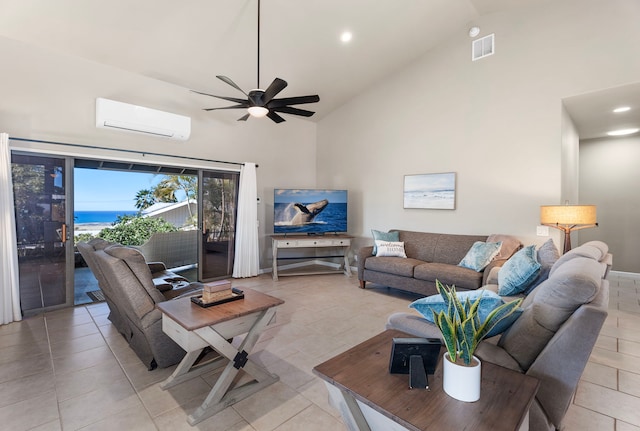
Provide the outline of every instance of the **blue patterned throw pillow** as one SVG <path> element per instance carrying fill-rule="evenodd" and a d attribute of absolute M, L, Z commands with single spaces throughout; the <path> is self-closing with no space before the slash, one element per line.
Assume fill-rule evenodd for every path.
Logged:
<path fill-rule="evenodd" d="M 485 242 L 477 241 L 472 246 L 460 263 L 457 265 L 459 266 L 471 269 L 480 272 L 497 256 L 501 248 L 502 242 Z"/>
<path fill-rule="evenodd" d="M 480 289 L 462 292 L 457 292 L 458 298 L 464 303 L 467 298 L 473 303 L 481 295 L 478 315 L 482 323 L 494 309 L 505 303 L 501 297 L 494 292 Z M 438 313 L 441 311 L 446 311 L 444 300 L 440 294 L 436 294 L 428 297 L 418 299 L 409 305 L 410 308 L 414 308 L 429 322 L 434 323 L 432 311 Z M 498 324 L 487 334 L 487 338 L 500 334 L 508 329 L 513 323 L 519 317 L 523 310 L 518 307 L 512 314 L 498 322 Z"/>
<path fill-rule="evenodd" d="M 500 269 L 498 273 L 498 294 L 502 296 L 507 296 L 516 295 L 524 292 L 527 288 L 537 277 L 541 267 L 540 263 L 536 259 L 535 245 L 531 245 L 523 248 L 514 254 Z"/>
<path fill-rule="evenodd" d="M 552 239 L 548 239 L 545 243 L 538 248 L 537 253 L 537 260 L 541 266 L 537 276 L 527 287 L 523 293 L 527 295 L 533 291 L 536 287 L 546 280 L 549 276 L 550 270 L 554 263 L 559 259 L 560 255 Z"/>

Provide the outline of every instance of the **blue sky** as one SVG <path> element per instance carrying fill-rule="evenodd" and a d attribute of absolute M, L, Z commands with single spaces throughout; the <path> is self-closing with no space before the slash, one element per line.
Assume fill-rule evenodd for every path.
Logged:
<path fill-rule="evenodd" d="M 135 211 L 135 196 L 139 190 L 152 188 L 162 179 L 163 175 L 115 171 L 75 168 L 74 173 L 74 193 L 74 211 Z"/>

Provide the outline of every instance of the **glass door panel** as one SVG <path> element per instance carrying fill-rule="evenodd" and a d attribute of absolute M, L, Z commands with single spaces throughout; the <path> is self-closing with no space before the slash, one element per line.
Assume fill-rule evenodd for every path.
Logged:
<path fill-rule="evenodd" d="M 239 184 L 239 173 L 233 172 L 223 172 L 203 171 L 201 177 L 201 184 L 199 188 L 199 206 L 202 237 L 202 242 L 199 265 L 199 279 L 203 281 L 225 278 L 232 276 L 234 256 L 238 188 Z"/>
<path fill-rule="evenodd" d="M 66 159 L 42 156 L 14 154 L 12 156 L 12 175 L 16 221 L 20 294 L 22 311 L 26 314 L 42 309 L 59 306 L 73 305 L 69 292 L 67 280 L 67 256 L 72 255 L 68 250 L 67 208 L 66 183 Z"/>

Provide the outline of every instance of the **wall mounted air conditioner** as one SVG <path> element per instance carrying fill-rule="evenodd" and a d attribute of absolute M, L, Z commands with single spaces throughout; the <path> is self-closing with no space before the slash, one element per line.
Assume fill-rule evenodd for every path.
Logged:
<path fill-rule="evenodd" d="M 102 98 L 96 98 L 96 127 L 101 128 L 107 128 L 163 137 L 179 140 L 186 140 L 189 138 L 191 129 L 191 121 L 190 117 L 175 114 L 144 107 L 111 100 Z"/>

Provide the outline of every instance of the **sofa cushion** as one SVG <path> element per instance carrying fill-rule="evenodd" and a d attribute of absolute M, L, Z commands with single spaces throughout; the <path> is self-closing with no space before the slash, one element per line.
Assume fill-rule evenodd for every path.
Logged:
<path fill-rule="evenodd" d="M 448 234 L 441 234 L 438 239 L 434 252 L 434 256 L 431 262 L 444 263 L 456 265 L 461 261 L 473 244 L 477 241 L 485 242 L 487 237 L 485 236 L 462 235 Z"/>
<path fill-rule="evenodd" d="M 428 263 L 423 262 L 415 267 L 413 277 L 417 279 L 433 282 L 437 279 L 447 285 L 452 285 L 466 289 L 476 289 L 481 286 L 483 274 L 467 268 L 443 263 Z"/>
<path fill-rule="evenodd" d="M 586 246 L 593 247 L 599 250 L 601 255 L 599 259 L 597 260 L 602 261 L 609 251 L 608 245 L 605 243 L 601 241 L 593 240 L 594 241 L 589 241 L 583 244 L 583 246 Z"/>
<path fill-rule="evenodd" d="M 376 240 L 375 242 L 377 251 L 376 252 L 376 257 L 395 257 L 406 258 L 405 250 L 403 242 L 392 242 L 388 241 Z"/>
<path fill-rule="evenodd" d="M 590 258 L 597 261 L 601 261 L 606 255 L 606 253 L 603 253 L 601 248 L 595 245 L 583 244 L 583 245 L 568 251 L 559 258 L 550 270 L 551 275 L 558 267 L 571 260 L 575 258 L 582 257 Z"/>
<path fill-rule="evenodd" d="M 369 270 L 387 273 L 407 277 L 413 277 L 414 273 L 414 267 L 423 263 L 425 263 L 416 259 L 392 257 L 368 257 L 365 262 L 365 268 Z"/>
<path fill-rule="evenodd" d="M 500 251 L 502 244 L 501 242 L 486 242 L 476 241 L 471 247 L 465 256 L 458 265 L 479 272 L 483 270 L 498 254 Z"/>
<path fill-rule="evenodd" d="M 480 289 L 476 290 L 461 292 L 457 292 L 458 297 L 463 304 L 467 299 L 472 303 L 480 297 L 479 310 L 478 315 L 482 323 L 494 309 L 505 303 L 502 298 L 493 292 Z M 408 306 L 413 308 L 423 315 L 426 320 L 432 323 L 434 322 L 433 316 L 433 312 L 438 313 L 442 311 L 446 311 L 446 305 L 442 295 L 438 294 L 416 300 Z M 503 333 L 517 319 L 522 312 L 522 309 L 517 309 L 514 313 L 503 319 L 487 334 L 487 338 Z"/>
<path fill-rule="evenodd" d="M 427 338 L 437 338 L 442 339 L 442 334 L 436 325 L 428 321 L 420 315 L 411 313 L 400 312 L 389 315 L 386 325 L 385 324 L 386 329 L 395 329 L 418 337 Z"/>
<path fill-rule="evenodd" d="M 524 248 L 515 253 L 501 268 L 498 274 L 499 295 L 506 296 L 522 293 L 537 276 L 540 270 L 540 265 L 535 258 L 535 246 L 531 245 Z"/>
<path fill-rule="evenodd" d="M 536 253 L 538 263 L 540 263 L 540 270 L 537 276 L 523 292 L 525 295 L 529 295 L 535 288 L 548 278 L 551 268 L 558 259 L 560 257 L 559 252 L 552 239 L 549 239 L 539 247 Z"/>
<path fill-rule="evenodd" d="M 376 241 L 380 240 L 383 241 L 393 241 L 391 242 L 399 241 L 399 235 L 398 231 L 384 232 L 375 230 L 371 230 L 374 242 L 372 253 L 372 255 L 377 255 L 377 250 Z"/>
<path fill-rule="evenodd" d="M 501 242 L 502 244 L 499 253 L 495 257 L 496 260 L 505 260 L 509 259 L 512 255 L 522 247 L 522 242 L 513 236 L 501 234 L 492 234 L 487 238 L 486 242 Z"/>
<path fill-rule="evenodd" d="M 520 365 L 523 370 L 527 370 L 552 337 L 577 308 L 584 304 L 591 302 L 600 289 L 602 272 L 599 263 L 591 258 L 577 257 L 562 265 L 535 289 L 521 316 L 501 338 L 498 345 L 504 348 Z"/>
<path fill-rule="evenodd" d="M 503 349 L 490 342 L 484 340 L 479 343 L 475 353 L 475 355 L 483 361 L 489 362 L 521 373 L 523 372 L 516 360 L 512 357 Z"/>

